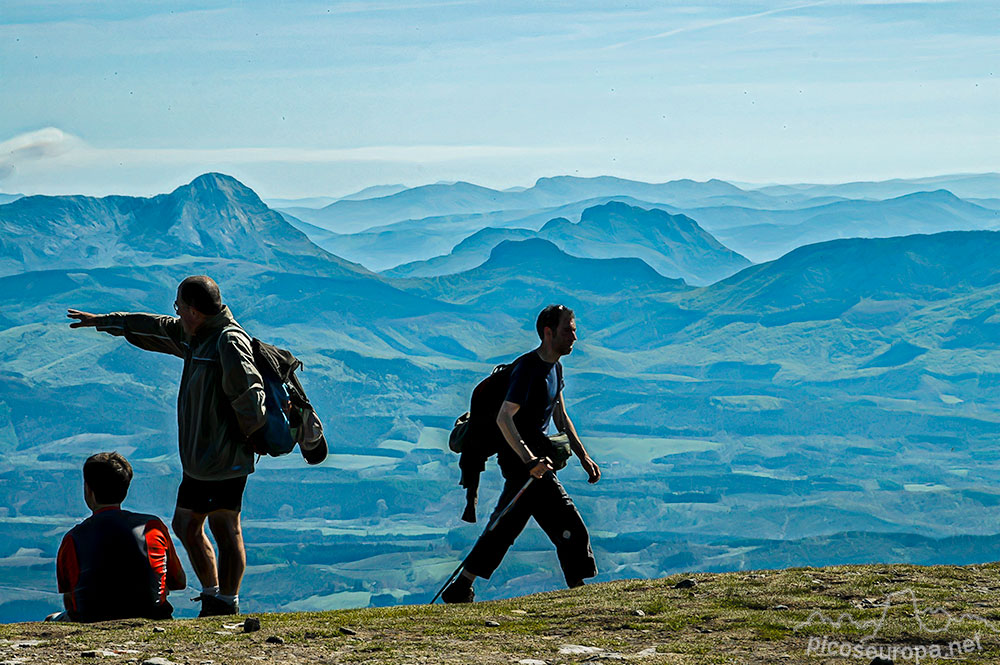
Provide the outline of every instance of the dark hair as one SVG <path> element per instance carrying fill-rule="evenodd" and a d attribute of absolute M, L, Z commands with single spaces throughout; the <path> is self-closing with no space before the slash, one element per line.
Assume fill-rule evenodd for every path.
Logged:
<path fill-rule="evenodd" d="M 84 481 L 93 493 L 98 504 L 120 504 L 126 496 L 133 476 L 133 471 L 131 465 L 123 456 L 116 452 L 101 452 L 89 457 L 84 464 L 83 469 Z"/>
<path fill-rule="evenodd" d="M 572 317 L 574 316 L 573 311 L 564 305 L 549 305 L 540 312 L 536 320 L 536 330 L 540 339 L 544 340 L 544 328 L 548 327 L 555 331 L 563 317 L 564 313 Z"/>
<path fill-rule="evenodd" d="M 216 282 L 206 275 L 189 276 L 182 281 L 179 287 L 179 295 L 180 301 L 205 315 L 214 315 L 219 313 L 223 306 L 220 291 Z"/>

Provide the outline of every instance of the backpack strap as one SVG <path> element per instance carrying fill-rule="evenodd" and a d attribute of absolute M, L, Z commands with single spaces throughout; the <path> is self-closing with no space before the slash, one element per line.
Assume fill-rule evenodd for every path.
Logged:
<path fill-rule="evenodd" d="M 241 333 L 247 337 L 248 341 L 252 341 L 252 337 L 241 327 L 237 325 L 231 325 L 223 328 L 218 334 L 216 341 L 216 350 L 218 355 L 221 344 L 221 341 L 226 332 L 236 331 Z"/>

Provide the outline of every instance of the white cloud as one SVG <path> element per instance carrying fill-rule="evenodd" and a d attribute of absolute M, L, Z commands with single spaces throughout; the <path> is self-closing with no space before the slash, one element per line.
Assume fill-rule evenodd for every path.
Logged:
<path fill-rule="evenodd" d="M 12 175 L 22 166 L 30 163 L 42 161 L 59 157 L 79 148 L 83 143 L 77 138 L 53 127 L 49 127 L 19 135 L 0 143 L 0 179 L 4 179 Z"/>
<path fill-rule="evenodd" d="M 475 159 L 510 158 L 572 153 L 576 148 L 490 145 L 447 145 L 369 146 L 346 148 L 247 147 L 210 149 L 164 148 L 106 148 L 92 146 L 79 138 L 53 127 L 50 127 L 16 136 L 0 144 L 0 178 L 11 174 L 23 165 L 48 161 L 57 166 L 86 166 L 98 164 L 170 165 L 257 164 L 292 163 L 301 164 L 326 164 L 360 162 L 417 163 L 435 163 Z"/>

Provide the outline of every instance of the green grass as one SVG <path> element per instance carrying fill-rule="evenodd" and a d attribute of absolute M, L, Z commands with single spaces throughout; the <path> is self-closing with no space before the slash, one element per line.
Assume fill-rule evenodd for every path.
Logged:
<path fill-rule="evenodd" d="M 133 661 L 160 655 L 176 663 L 209 661 L 253 664 L 261 658 L 292 663 L 509 663 L 528 658 L 564 663 L 581 663 L 594 654 L 560 654 L 565 645 L 596 647 L 643 663 L 821 663 L 806 652 L 810 638 L 824 637 L 841 642 L 858 642 L 872 631 L 846 622 L 839 627 L 807 621 L 817 611 L 833 619 L 844 613 L 859 624 L 880 619 L 884 598 L 894 599 L 875 638 L 865 644 L 900 647 L 941 644 L 973 638 L 977 633 L 983 650 L 963 655 L 963 663 L 989 663 L 1000 659 L 1000 601 L 994 590 L 1000 588 L 1000 569 L 995 565 L 960 567 L 938 566 L 879 565 L 777 570 L 693 575 L 699 583 L 692 589 L 674 589 L 681 576 L 657 580 L 627 580 L 468 606 L 421 605 L 334 611 L 259 615 L 263 630 L 248 635 L 233 629 L 217 634 L 231 619 L 202 619 L 167 622 L 129 621 L 83 626 L 60 624 L 16 624 L 0 626 L 0 661 L 30 655 L 31 661 L 45 664 L 82 662 L 81 652 L 90 649 L 132 649 L 139 654 L 123 654 Z M 922 627 L 911 614 L 914 606 L 921 612 L 941 606 L 952 615 L 952 624 L 945 629 L 943 617 L 927 615 Z M 43 640 L 39 645 L 15 650 L 12 641 Z M 281 636 L 285 644 L 275 646 L 264 641 L 269 635 Z M 900 601 L 900 594 L 910 589 L 916 604 Z M 342 626 L 356 631 L 355 636 L 343 633 Z M 154 626 L 164 626 L 165 633 L 153 633 Z M 875 599 L 877 607 L 862 606 Z"/>

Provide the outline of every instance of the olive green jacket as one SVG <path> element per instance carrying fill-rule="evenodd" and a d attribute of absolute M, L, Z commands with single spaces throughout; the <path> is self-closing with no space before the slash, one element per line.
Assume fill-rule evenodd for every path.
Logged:
<path fill-rule="evenodd" d="M 238 326 L 227 306 L 220 313 L 208 319 L 192 338 L 186 335 L 178 317 L 137 313 L 111 313 L 98 318 L 96 329 L 118 336 L 124 336 L 128 342 L 142 349 L 175 355 L 184 360 L 177 405 L 180 461 L 185 474 L 199 480 L 222 480 L 246 476 L 254 471 L 254 456 L 246 441 L 246 437 L 266 423 L 263 381 L 254 364 L 249 337 L 237 331 L 220 332 L 228 326 Z"/>

